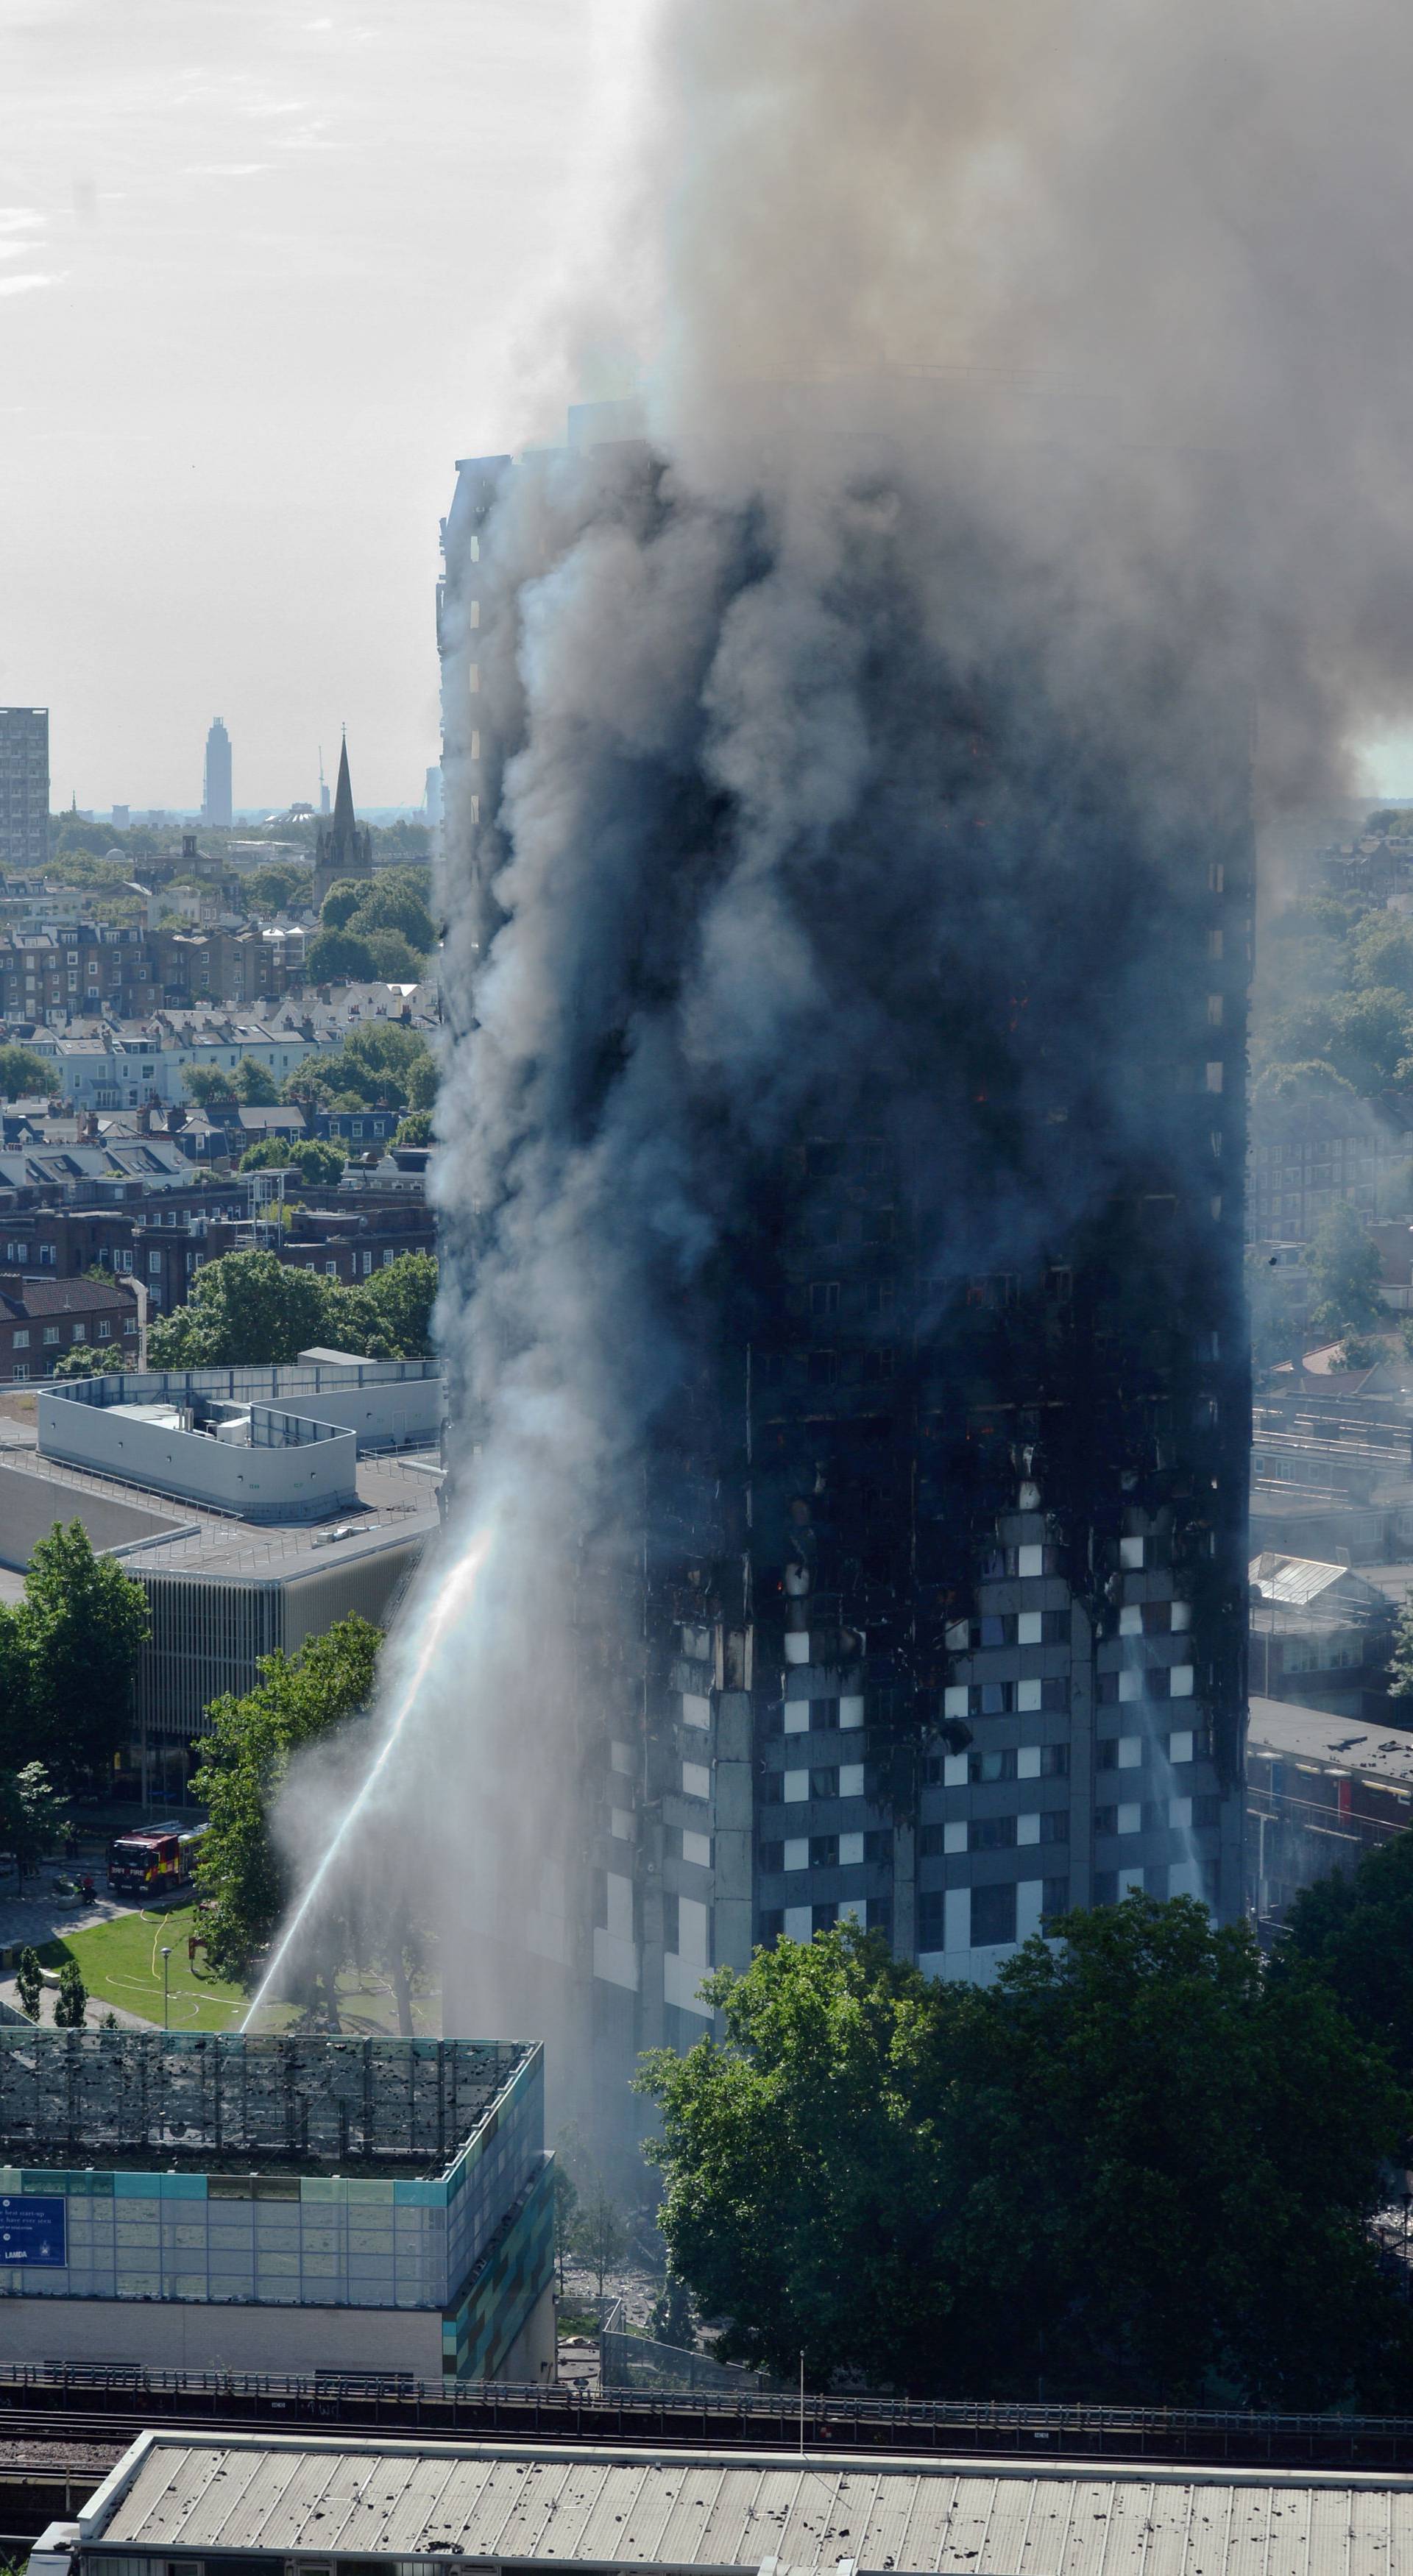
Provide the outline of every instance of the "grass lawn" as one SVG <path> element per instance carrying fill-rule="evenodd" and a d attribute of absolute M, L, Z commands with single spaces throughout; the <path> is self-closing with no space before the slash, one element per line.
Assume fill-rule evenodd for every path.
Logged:
<path fill-rule="evenodd" d="M 239 2028 L 249 2001 L 245 1989 L 218 1978 L 199 1954 L 194 1964 L 188 1963 L 187 1938 L 200 1924 L 195 1906 L 128 1913 L 51 1941 L 38 1952 L 42 1965 L 57 1970 L 68 1957 L 77 1961 L 90 1997 L 89 2024 L 96 2024 L 110 2003 L 161 2027 L 163 2019 L 162 1945 L 169 1944 L 169 2027 L 175 2030 L 233 2031 Z M 396 2008 L 390 1989 L 370 1971 L 348 1969 L 338 1979 L 341 2020 L 349 2035 L 396 2035 Z M 274 2002 L 262 2009 L 258 2029 L 267 2033 L 285 2028 L 297 2017 L 294 2006 Z M 413 2014 L 420 2034 L 439 2030 L 439 1999 L 417 1997 Z"/>

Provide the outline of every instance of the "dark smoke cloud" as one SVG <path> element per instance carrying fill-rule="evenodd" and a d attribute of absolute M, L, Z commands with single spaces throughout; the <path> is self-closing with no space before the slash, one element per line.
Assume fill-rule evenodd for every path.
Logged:
<path fill-rule="evenodd" d="M 1221 1163 L 1221 1110 L 1179 1092 L 1173 1068 L 1202 1055 L 1205 1000 L 1169 972 L 1217 854 L 1241 852 L 1248 737 L 1268 806 L 1329 787 L 1358 728 L 1403 709 L 1413 660 L 1413 276 L 1403 252 L 1413 180 L 1404 138 L 1413 17 L 1392 5 L 956 5 L 920 0 L 675 0 L 657 13 L 627 249 L 650 444 L 531 460 L 504 480 L 478 566 L 482 809 L 472 823 L 469 774 L 448 761 L 449 1052 L 436 1179 L 451 1255 L 441 1326 L 466 1390 L 460 1512 L 495 1535 L 484 1585 L 430 1696 L 403 1787 L 425 1848 L 441 1827 L 452 2016 L 464 2027 L 544 2026 L 550 1989 L 535 1962 L 586 1965 L 575 1871 L 608 1737 L 638 1740 L 631 1581 L 643 1547 L 671 1555 L 671 1514 L 644 1512 L 652 1462 L 727 1396 L 718 1369 L 723 1311 L 754 1330 L 773 1292 L 758 1250 L 778 1214 L 786 1142 L 865 1123 L 909 1182 L 919 1264 L 940 1296 L 972 1270 L 1034 1271 L 1132 1171 L 1158 1161 L 1185 1176 L 1194 1230 L 1241 1176 Z M 1236 1283 L 1215 1281 L 1212 1326 L 1239 1330 Z M 607 253 L 594 310 L 615 297 Z"/>

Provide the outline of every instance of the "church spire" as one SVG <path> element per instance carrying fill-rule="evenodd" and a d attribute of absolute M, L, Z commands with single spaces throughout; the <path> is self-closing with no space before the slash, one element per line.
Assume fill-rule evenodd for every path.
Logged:
<path fill-rule="evenodd" d="M 342 740 L 333 815 L 335 839 L 351 836 L 355 827 L 355 818 L 345 736 Z"/>

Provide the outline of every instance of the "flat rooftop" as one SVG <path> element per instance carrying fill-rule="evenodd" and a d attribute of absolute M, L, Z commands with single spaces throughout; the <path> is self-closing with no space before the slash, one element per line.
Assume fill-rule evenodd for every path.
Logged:
<path fill-rule="evenodd" d="M 184 2553 L 357 2560 L 361 2575 L 373 2561 L 462 2559 L 482 2566 L 758 2570 L 898 2571 L 898 2576 L 1167 2576 L 1223 2576 L 1224 2569 L 1266 2570 L 1266 2576 L 1384 2576 L 1405 2566 L 1413 2541 L 1413 2484 L 1373 2477 L 1054 2463 L 978 2466 L 938 2460 L 625 2452 L 355 2440 L 144 2432 L 78 2518 L 83 2551 L 163 2555 L 179 2566 Z"/>
<path fill-rule="evenodd" d="M 436 2175 L 446 2168 L 493 2113 L 513 2077 L 536 2054 L 536 2043 L 423 2039 L 315 2039 L 281 2035 L 196 2034 L 133 2030 L 71 2032 L 7 2025 L 0 2029 L 0 2165 L 96 2172 L 103 2169 L 285 2174 Z"/>
<path fill-rule="evenodd" d="M 1413 1786 L 1413 1735 L 1384 1725 L 1370 1726 L 1335 1713 L 1253 1695 L 1249 1701 L 1248 1750 L 1264 1757 L 1300 1762 L 1401 1788 Z"/>

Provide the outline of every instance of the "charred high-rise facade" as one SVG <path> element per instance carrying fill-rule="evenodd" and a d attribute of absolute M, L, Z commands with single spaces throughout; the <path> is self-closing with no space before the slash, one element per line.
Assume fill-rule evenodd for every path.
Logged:
<path fill-rule="evenodd" d="M 850 1916 L 933 1973 L 987 1979 L 1018 1943 L 1066 1911 L 1148 1893 L 1201 1895 L 1223 1920 L 1241 1910 L 1248 1365 L 1241 1287 L 1246 1005 L 1252 930 L 1249 704 L 1224 653 L 1203 673 L 1180 635 L 1094 634 L 1061 673 L 1019 620 L 987 624 L 973 536 L 864 465 L 830 523 L 830 570 L 810 569 L 811 634 L 769 509 L 689 513 L 644 450 L 573 451 L 562 460 L 464 462 L 446 523 L 440 608 L 449 910 L 461 919 L 463 998 L 448 1013 L 483 1089 L 465 1108 L 475 1184 L 442 1167 L 443 1222 L 468 1305 L 465 1452 L 494 1450 L 498 1380 L 567 1309 L 536 1273 L 513 1295 L 514 1259 L 541 1261 L 561 1210 L 578 1272 L 573 1336 L 537 1382 L 605 1377 L 637 1419 L 606 1428 L 602 1481 L 581 1470 L 587 1535 L 566 1581 L 574 1681 L 553 1715 L 576 1803 L 561 1961 L 588 1993 L 608 2062 L 702 2032 L 706 1973 Z M 592 954 L 576 913 L 559 922 L 560 1010 L 526 997 L 537 1031 L 510 1079 L 505 1035 L 483 1038 L 479 978 L 503 1013 L 512 925 L 615 881 Z M 654 620 L 694 583 L 704 637 L 674 699 L 678 728 L 611 701 L 665 652 Z M 547 706 L 567 626 L 590 626 L 599 583 L 603 659 L 546 755 Z M 921 563 L 967 594 L 965 654 L 949 644 Z M 556 1180 L 543 1179 L 533 1121 L 563 1120 Z M 815 726 L 802 759 L 778 665 Z M 558 1049 L 551 1111 L 532 1099 Z"/>

